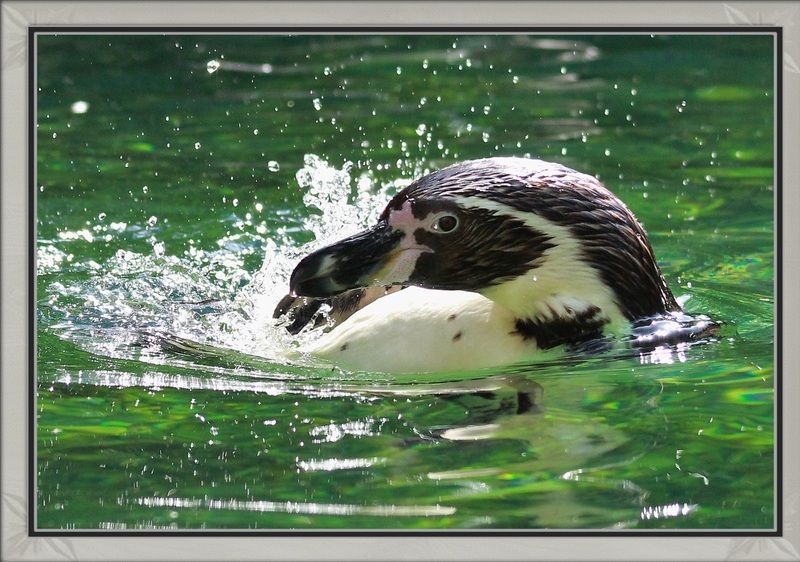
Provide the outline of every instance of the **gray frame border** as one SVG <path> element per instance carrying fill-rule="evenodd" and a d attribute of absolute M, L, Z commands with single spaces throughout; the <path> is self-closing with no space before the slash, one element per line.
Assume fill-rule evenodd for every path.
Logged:
<path fill-rule="evenodd" d="M 474 2 L 378 2 L 226 2 L 222 13 L 215 2 L 19 2 L 2 3 L 2 176 L 0 236 L 2 306 L 0 310 L 0 370 L 1 437 L 0 448 L 2 504 L 0 510 L 1 558 L 8 560 L 74 559 L 79 560 L 221 560 L 418 560 L 526 560 L 530 558 L 560 560 L 800 560 L 800 485 L 797 432 L 800 414 L 794 409 L 783 409 L 783 423 L 783 537 L 668 537 L 606 537 L 421 537 L 161 537 L 28 537 L 27 532 L 27 434 L 17 428 L 27 426 L 28 381 L 27 96 L 27 27 L 45 25 L 269 25 L 415 26 L 478 25 L 482 26 L 605 25 L 777 25 L 784 28 L 783 154 L 795 154 L 800 140 L 800 6 L 798 1 L 768 2 L 496 2 L 491 4 Z M 797 311 L 798 296 L 790 293 L 798 277 L 798 226 L 793 220 L 800 203 L 800 164 L 795 157 L 784 161 L 783 226 L 784 289 L 782 306 L 784 342 L 795 341 L 799 321 L 788 312 Z M 784 355 L 783 403 L 799 396 L 800 383 L 793 379 L 795 358 Z"/>

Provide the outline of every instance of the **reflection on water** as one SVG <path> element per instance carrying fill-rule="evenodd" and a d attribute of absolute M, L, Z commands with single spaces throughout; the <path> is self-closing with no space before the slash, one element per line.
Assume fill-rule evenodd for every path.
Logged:
<path fill-rule="evenodd" d="M 366 515 L 384 517 L 422 516 L 422 517 L 451 515 L 455 512 L 454 508 L 446 506 L 366 506 L 335 504 L 300 503 L 292 502 L 217 500 L 197 500 L 177 498 L 138 498 L 137 503 L 142 506 L 149 507 L 163 507 L 180 508 L 272 512 L 324 515 Z"/>
<path fill-rule="evenodd" d="M 771 45 L 723 38 L 502 36 L 426 37 L 121 37 L 49 38 L 39 45 L 37 308 L 38 334 L 38 525 L 45 528 L 130 529 L 419 528 L 769 528 L 772 524 L 773 375 Z M 308 251 L 372 224 L 390 196 L 417 176 L 458 160 L 493 155 L 539 156 L 599 175 L 643 220 L 671 286 L 694 318 L 680 328 L 696 328 L 699 314 L 724 322 L 712 345 L 651 341 L 650 348 L 622 346 L 483 371 L 398 376 L 341 371 L 295 352 L 313 333 L 292 336 L 271 318 L 296 261 Z M 753 71 L 744 77 L 730 61 L 748 57 Z"/>

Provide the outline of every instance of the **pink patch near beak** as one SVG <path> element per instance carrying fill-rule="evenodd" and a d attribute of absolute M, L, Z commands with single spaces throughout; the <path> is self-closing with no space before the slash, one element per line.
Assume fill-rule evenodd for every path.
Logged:
<path fill-rule="evenodd" d="M 421 223 L 415 218 L 413 214 L 411 201 L 405 201 L 399 210 L 392 210 L 390 213 L 389 222 L 391 226 L 405 231 L 407 227 L 418 228 Z"/>
<path fill-rule="evenodd" d="M 422 253 L 434 251 L 428 247 L 417 242 L 413 233 L 420 228 L 424 228 L 424 223 L 413 215 L 411 201 L 405 201 L 399 210 L 390 211 L 388 222 L 391 227 L 401 231 L 405 234 L 396 253 L 379 274 L 380 281 L 386 284 L 406 282 L 413 272 L 418 258 Z"/>

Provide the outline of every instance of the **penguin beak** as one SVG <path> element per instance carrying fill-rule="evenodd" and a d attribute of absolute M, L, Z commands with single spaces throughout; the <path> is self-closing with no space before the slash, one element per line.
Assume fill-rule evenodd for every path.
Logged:
<path fill-rule="evenodd" d="M 393 283 L 392 267 L 387 271 L 387 264 L 391 263 L 398 253 L 404 233 L 389 226 L 383 219 L 375 226 L 312 253 L 301 260 L 292 273 L 290 280 L 290 290 L 293 295 L 312 297 L 330 297 L 354 288 Z"/>

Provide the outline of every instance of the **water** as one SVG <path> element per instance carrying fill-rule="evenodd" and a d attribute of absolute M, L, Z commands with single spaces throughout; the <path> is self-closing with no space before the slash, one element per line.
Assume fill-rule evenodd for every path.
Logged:
<path fill-rule="evenodd" d="M 339 36 L 107 36 L 38 38 L 37 521 L 39 528 L 102 529 L 464 528 L 767 529 L 773 526 L 774 291 L 774 222 L 772 45 L 769 37 L 629 36 Z M 334 370 L 295 353 L 300 341 L 273 324 L 272 309 L 286 290 L 289 271 L 305 252 L 369 224 L 389 197 L 417 176 L 456 161 L 492 155 L 529 155 L 598 175 L 643 221 L 669 284 L 689 311 L 725 322 L 719 341 L 686 348 L 662 348 L 652 355 L 573 357 L 496 370 L 402 377 Z M 536 407 L 518 414 L 520 388 L 535 396 Z M 206 346 L 187 353 L 185 340 Z"/>

